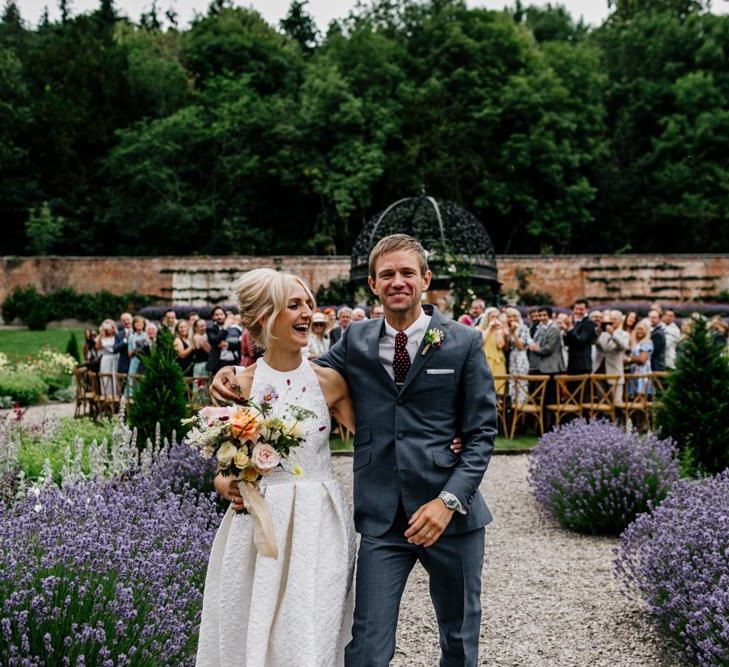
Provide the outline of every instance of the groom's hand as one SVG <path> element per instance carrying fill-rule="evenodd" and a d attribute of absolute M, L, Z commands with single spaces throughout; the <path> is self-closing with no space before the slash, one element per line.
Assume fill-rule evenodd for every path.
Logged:
<path fill-rule="evenodd" d="M 421 506 L 409 519 L 409 527 L 404 534 L 409 543 L 430 547 L 437 541 L 449 524 L 453 515 L 453 510 L 448 509 L 439 497 Z"/>
<path fill-rule="evenodd" d="M 240 399 L 239 393 L 236 389 L 237 385 L 235 382 L 235 369 L 229 365 L 219 370 L 215 376 L 212 383 L 209 388 L 209 395 L 213 404 L 218 405 L 223 405 L 232 402 L 238 402 Z"/>

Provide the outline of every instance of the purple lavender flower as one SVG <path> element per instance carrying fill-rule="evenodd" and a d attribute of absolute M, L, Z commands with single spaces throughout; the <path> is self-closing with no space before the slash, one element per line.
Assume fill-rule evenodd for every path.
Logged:
<path fill-rule="evenodd" d="M 0 664 L 48 664 L 46 660 L 60 664 L 163 664 L 192 664 L 196 647 L 204 581 L 210 546 L 220 518 L 212 495 L 199 493 L 179 481 L 196 473 L 200 458 L 183 446 L 174 446 L 144 474 L 102 482 L 81 482 L 59 489 L 51 485 L 13 507 L 0 506 L 0 660 Z M 36 502 L 42 509 L 33 512 Z"/>
<path fill-rule="evenodd" d="M 618 426 L 605 421 L 588 422 L 578 419 L 544 435 L 533 452 L 529 467 L 529 480 L 536 499 L 544 510 L 555 517 L 561 525 L 580 532 L 618 534 L 639 515 L 662 500 L 679 477 L 679 469 L 675 446 L 671 439 L 661 440 L 653 434 L 641 436 L 636 433 L 626 433 Z"/>
<path fill-rule="evenodd" d="M 617 576 L 622 578 L 627 594 L 641 594 L 647 605 L 650 618 L 687 661 L 706 667 L 729 664 L 729 469 L 717 476 L 698 481 L 692 480 L 679 482 L 658 508 L 649 514 L 641 515 L 623 534 L 615 563 Z"/>

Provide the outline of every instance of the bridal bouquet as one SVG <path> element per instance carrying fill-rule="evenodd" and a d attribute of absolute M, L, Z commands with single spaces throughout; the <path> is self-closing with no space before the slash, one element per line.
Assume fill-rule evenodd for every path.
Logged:
<path fill-rule="evenodd" d="M 261 402 L 249 400 L 243 406 L 205 407 L 194 417 L 184 420 L 185 424 L 195 424 L 184 440 L 204 457 L 217 459 L 217 472 L 227 476 L 236 476 L 247 513 L 254 519 L 254 539 L 258 552 L 263 556 L 277 557 L 277 549 L 270 512 L 259 490 L 259 481 L 278 467 L 283 468 L 298 476 L 303 471 L 297 466 L 287 466 L 287 460 L 292 449 L 300 445 L 305 439 L 304 421 L 316 415 L 309 410 L 293 405 L 288 405 L 284 416 L 273 416 L 273 406 L 278 397 L 274 390 L 264 392 Z"/>

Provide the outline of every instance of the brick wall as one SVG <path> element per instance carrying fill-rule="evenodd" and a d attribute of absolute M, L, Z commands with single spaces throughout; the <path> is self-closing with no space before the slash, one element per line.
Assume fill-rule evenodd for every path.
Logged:
<path fill-rule="evenodd" d="M 194 256 L 145 258 L 125 257 L 0 257 L 0 301 L 16 286 L 35 285 L 39 291 L 46 292 L 63 287 L 71 287 L 80 292 L 106 290 L 117 293 L 136 291 L 159 296 L 170 302 L 197 304 L 230 299 L 229 289 L 234 279 L 246 271 L 263 266 L 272 266 L 301 275 L 314 289 L 336 278 L 349 277 L 349 257 L 277 256 L 273 257 L 231 256 L 223 257 Z M 557 304 L 567 305 L 581 295 L 593 301 L 683 301 L 710 297 L 729 288 L 729 255 L 642 255 L 596 256 L 573 255 L 569 256 L 502 256 L 496 260 L 503 292 L 517 289 L 520 271 L 525 276 L 530 290 L 550 293 Z"/>

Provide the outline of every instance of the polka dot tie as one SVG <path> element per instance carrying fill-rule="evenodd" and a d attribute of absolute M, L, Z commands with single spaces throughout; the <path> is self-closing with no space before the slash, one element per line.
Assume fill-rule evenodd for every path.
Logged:
<path fill-rule="evenodd" d="M 406 348 L 408 337 L 404 332 L 398 332 L 395 337 L 395 349 L 393 361 L 393 367 L 395 382 L 398 385 L 402 385 L 404 382 L 411 365 L 411 360 Z"/>

